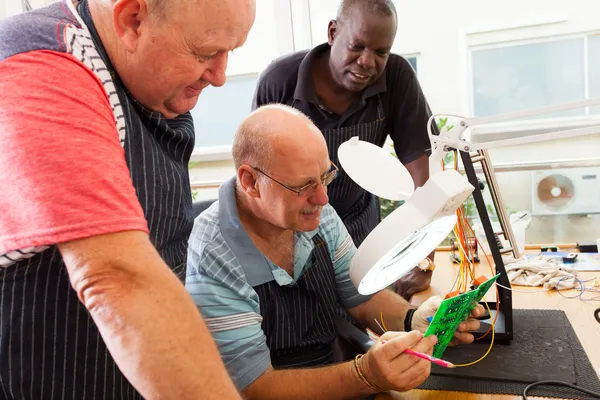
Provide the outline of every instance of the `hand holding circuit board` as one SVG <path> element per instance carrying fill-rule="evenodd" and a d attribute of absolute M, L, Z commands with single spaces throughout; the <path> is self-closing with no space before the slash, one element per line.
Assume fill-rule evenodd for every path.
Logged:
<path fill-rule="evenodd" d="M 455 333 L 461 324 L 466 319 L 486 293 L 493 285 L 499 275 L 497 275 L 482 283 L 475 289 L 453 297 L 445 299 L 440 303 L 434 316 L 425 332 L 425 336 L 436 335 L 439 342 L 434 347 L 433 356 L 438 358 L 442 356 L 447 347 L 455 337 Z M 415 326 L 416 330 L 423 328 Z M 476 313 L 481 315 L 480 311 Z"/>

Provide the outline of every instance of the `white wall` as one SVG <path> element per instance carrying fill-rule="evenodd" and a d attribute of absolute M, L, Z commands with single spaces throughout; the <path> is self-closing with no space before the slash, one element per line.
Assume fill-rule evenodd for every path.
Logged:
<path fill-rule="evenodd" d="M 21 0 L 0 0 L 0 19 L 6 18 L 23 12 L 23 9 Z"/>
<path fill-rule="evenodd" d="M 280 0 L 257 0 L 256 3 L 257 10 L 256 17 L 253 27 L 248 36 L 246 43 L 241 47 L 230 54 L 227 72 L 228 76 L 257 73 L 261 72 L 271 61 L 279 56 L 293 51 L 292 29 L 291 24 L 284 22 L 283 24 L 278 22 L 280 15 L 287 13 L 289 18 L 289 5 Z"/>

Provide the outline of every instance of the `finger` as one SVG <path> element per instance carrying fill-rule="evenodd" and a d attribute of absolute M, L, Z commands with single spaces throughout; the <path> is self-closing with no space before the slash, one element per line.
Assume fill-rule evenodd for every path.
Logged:
<path fill-rule="evenodd" d="M 453 341 L 456 341 L 458 345 L 459 344 L 469 344 L 473 342 L 474 340 L 474 335 L 464 332 L 455 332 Z"/>
<path fill-rule="evenodd" d="M 466 326 L 466 331 L 475 331 L 479 329 L 481 325 L 481 322 L 478 320 L 472 319 L 474 320 L 469 320 L 465 322 Z"/>
<path fill-rule="evenodd" d="M 460 323 L 457 329 L 458 332 L 465 332 L 474 331 L 480 328 L 480 321 L 478 320 L 473 319 L 469 319 L 465 321 L 461 323 Z"/>
<path fill-rule="evenodd" d="M 425 381 L 429 377 L 431 370 L 431 364 L 428 360 L 418 359 L 419 360 L 402 371 L 399 371 L 402 379 L 407 384 L 403 385 L 403 390 L 409 390 L 415 388 Z"/>
<path fill-rule="evenodd" d="M 380 345 L 380 350 L 383 354 L 383 358 L 390 361 L 397 357 L 408 348 L 410 348 L 414 346 L 422 340 L 423 334 L 418 331 L 412 331 L 408 333 L 400 332 L 388 332 L 381 336 L 381 340 L 385 342 Z"/>
<path fill-rule="evenodd" d="M 485 314 L 485 309 L 482 305 L 478 304 L 471 312 L 471 315 L 476 318 Z"/>
<path fill-rule="evenodd" d="M 382 341 L 389 341 L 393 339 L 399 337 L 404 336 L 408 333 L 401 331 L 386 331 L 383 335 L 379 336 Z"/>
<path fill-rule="evenodd" d="M 425 338 L 424 338 L 411 348 L 413 350 L 418 352 L 425 353 L 430 355 L 433 353 L 433 349 L 435 345 L 438 341 L 437 336 L 433 335 Z"/>

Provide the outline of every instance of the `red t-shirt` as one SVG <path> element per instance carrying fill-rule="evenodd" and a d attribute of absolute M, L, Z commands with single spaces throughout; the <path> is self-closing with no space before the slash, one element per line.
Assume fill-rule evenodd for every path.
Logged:
<path fill-rule="evenodd" d="M 119 140 L 114 117 L 106 92 L 96 76 L 78 60 L 68 54 L 50 51 L 33 51 L 16 55 L 0 62 L 0 188 L 0 255 L 16 250 L 31 247 L 44 246 L 97 235 L 130 230 L 149 230 L 136 194 Z"/>

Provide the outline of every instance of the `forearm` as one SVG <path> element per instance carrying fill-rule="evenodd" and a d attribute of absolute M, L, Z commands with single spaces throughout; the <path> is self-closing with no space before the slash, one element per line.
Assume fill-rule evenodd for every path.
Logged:
<path fill-rule="evenodd" d="M 275 400 L 284 399 L 288 400 L 315 399 L 329 399 L 333 400 L 344 399 L 360 399 L 375 393 L 359 378 L 353 361 L 320 368 L 303 369 L 270 370 L 242 392 L 248 400 L 258 399 L 263 400 Z"/>
<path fill-rule="evenodd" d="M 82 302 L 89 311 L 115 361 L 125 376 L 146 399 L 174 399 L 191 398 L 214 399 L 240 399 L 226 372 L 214 343 L 198 311 L 182 285 L 151 246 L 145 246 L 138 241 L 126 242 L 130 248 L 109 265 L 99 266 L 97 260 L 83 258 L 79 259 L 69 252 L 69 245 L 61 246 L 72 284 Z M 113 248 L 120 248 L 116 242 Z"/>
<path fill-rule="evenodd" d="M 408 310 L 414 307 L 402 297 L 390 290 L 384 289 L 379 292 L 366 302 L 348 311 L 353 318 L 366 325 L 373 331 L 381 334 L 382 332 L 376 320 L 383 326 L 381 319 L 381 315 L 383 312 L 383 321 L 388 331 L 404 331 L 404 320 Z"/>

